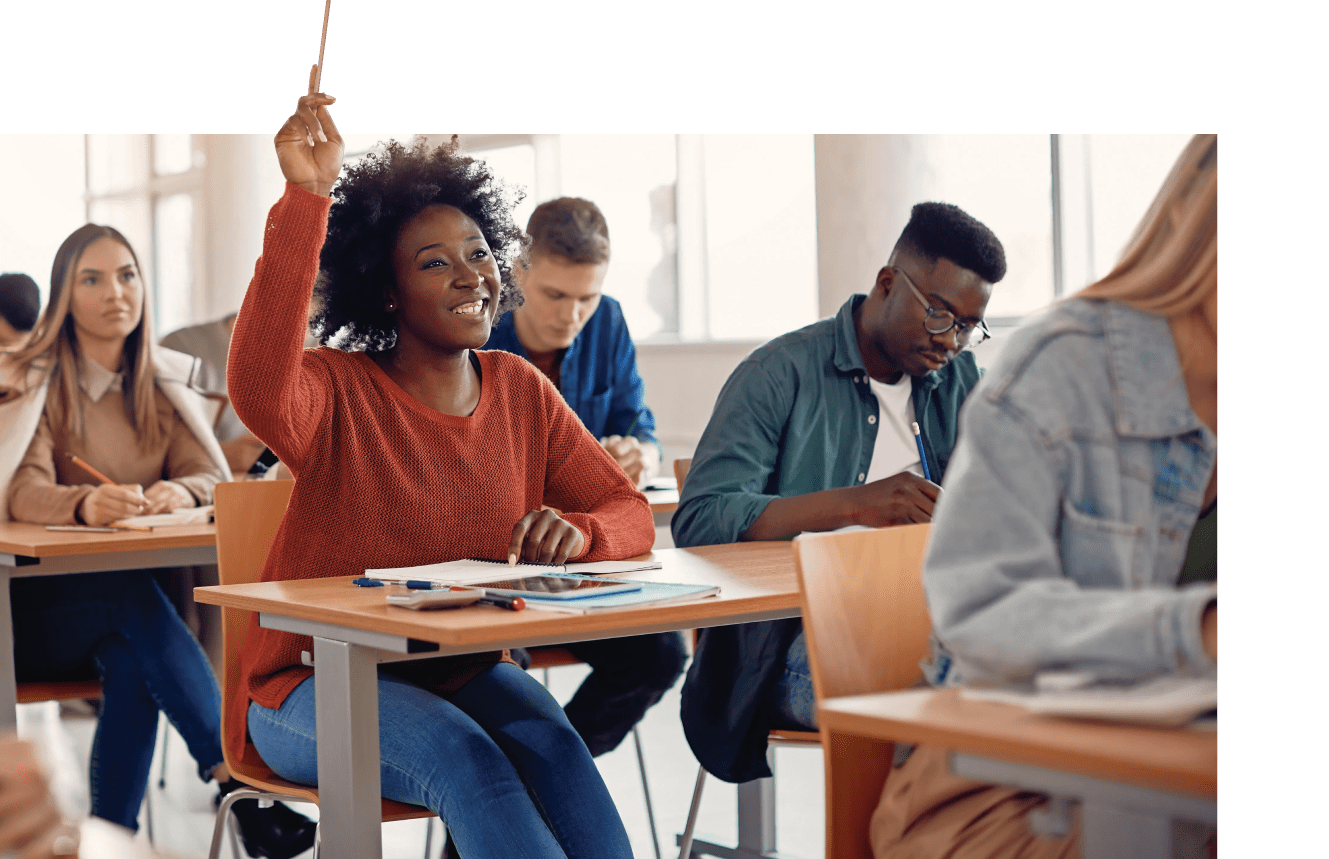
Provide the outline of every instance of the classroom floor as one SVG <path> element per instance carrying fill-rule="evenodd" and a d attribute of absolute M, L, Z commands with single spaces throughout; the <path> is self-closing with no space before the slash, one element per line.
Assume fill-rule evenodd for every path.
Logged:
<path fill-rule="evenodd" d="M 678 717 L 680 697 L 677 685 L 644 719 L 640 729 L 663 857 L 676 856 L 675 836 L 683 831 L 698 767 L 686 743 Z M 167 736 L 166 788 L 157 788 L 161 754 L 160 745 L 150 786 L 155 840 L 158 848 L 179 859 L 207 857 L 214 819 L 211 802 L 215 789 L 199 781 L 182 739 L 172 730 Z M 824 856 L 824 784 L 820 749 L 780 749 L 777 755 L 778 846 L 781 856 L 814 859 Z M 20 705 L 20 733 L 39 741 L 50 763 L 57 795 L 69 814 L 87 813 L 86 773 L 95 720 L 48 704 Z M 654 859 L 635 751 L 630 737 L 617 750 L 596 759 L 630 836 L 636 859 Z M 696 835 L 731 846 L 736 840 L 736 792 L 733 785 L 707 779 Z M 384 859 L 418 859 L 424 853 L 425 821 L 407 821 L 384 825 Z M 549 687 L 559 702 L 568 700 L 589 670 L 584 666 L 566 666 L 549 670 Z M 442 855 L 438 821 L 433 821 L 432 858 Z M 230 859 L 229 849 L 224 843 L 221 856 Z M 146 829 L 146 815 L 139 819 Z"/>

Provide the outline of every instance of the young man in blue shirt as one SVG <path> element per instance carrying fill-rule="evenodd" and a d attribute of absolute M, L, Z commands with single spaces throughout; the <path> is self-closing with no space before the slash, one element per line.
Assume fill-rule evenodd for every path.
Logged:
<path fill-rule="evenodd" d="M 560 198 L 542 203 L 532 214 L 526 230 L 532 239 L 528 268 L 515 270 L 526 303 L 498 321 L 485 348 L 509 351 L 526 357 L 552 381 L 582 421 L 639 488 L 658 473 L 661 459 L 653 414 L 644 402 L 644 385 L 637 371 L 635 349 L 618 303 L 601 292 L 610 259 L 609 234 L 604 216 L 593 202 L 576 198 Z M 681 634 L 673 632 L 568 644 L 567 649 L 594 669 L 565 707 L 565 713 L 595 756 L 614 749 L 644 714 L 677 681 L 687 656 Z"/>
<path fill-rule="evenodd" d="M 990 230 L 954 205 L 919 203 L 868 294 L 852 296 L 835 316 L 770 341 L 744 360 L 725 383 L 696 451 L 671 528 L 676 545 L 684 547 L 752 540 L 787 539 L 803 531 L 826 531 L 853 525 L 873 527 L 929 521 L 955 441 L 959 408 L 980 374 L 968 348 L 988 336 L 982 320 L 993 286 L 1006 272 L 1004 249 Z M 706 770 L 733 783 L 768 776 L 765 739 L 770 728 L 815 729 L 815 704 L 800 620 L 794 619 L 707 629 L 702 634 L 683 688 L 682 719 L 692 749 Z M 921 455 L 911 425 L 921 427 Z"/>

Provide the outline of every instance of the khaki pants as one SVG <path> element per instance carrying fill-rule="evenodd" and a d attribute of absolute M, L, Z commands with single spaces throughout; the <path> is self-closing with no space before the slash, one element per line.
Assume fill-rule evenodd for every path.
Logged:
<path fill-rule="evenodd" d="M 1028 813 L 1046 803 L 1044 795 L 976 782 L 949 773 L 946 750 L 928 746 L 917 747 L 904 765 L 890 772 L 870 825 L 870 842 L 876 859 L 1040 859 L 1081 859 L 1078 811 L 1073 812 L 1071 832 L 1064 840 L 1038 836 L 1029 828 Z M 1210 825 L 1186 821 L 1172 822 L 1172 856 L 1176 859 L 1200 859 L 1216 857 L 1216 829 Z"/>
<path fill-rule="evenodd" d="M 946 750 L 920 745 L 902 766 L 891 771 L 870 825 L 870 839 L 875 859 L 986 859 L 991 856 L 1014 859 L 1080 859 L 1078 816 L 1071 834 L 1063 840 L 1038 836 L 1029 829 L 1027 814 L 1045 803 L 1046 798 L 1040 794 L 994 786 L 955 776 L 948 771 Z"/>

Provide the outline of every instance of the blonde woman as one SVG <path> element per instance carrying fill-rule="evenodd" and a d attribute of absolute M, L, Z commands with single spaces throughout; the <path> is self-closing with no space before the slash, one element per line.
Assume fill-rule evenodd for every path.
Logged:
<path fill-rule="evenodd" d="M 937 641 L 928 679 L 938 685 L 1022 679 L 1048 669 L 1084 671 L 1104 680 L 1135 680 L 1177 672 L 1207 673 L 1216 669 L 1217 319 L 1217 139 L 1201 134 L 1189 142 L 1111 274 L 1017 330 L 967 403 L 958 444 L 935 516 L 923 577 Z M 1058 840 L 1033 836 L 1024 817 L 1043 797 L 954 777 L 947 771 L 944 751 L 921 745 L 889 775 L 870 833 L 877 857 L 1079 857 L 1079 834 Z"/>
<path fill-rule="evenodd" d="M 188 385 L 194 359 L 152 345 L 151 311 L 136 255 L 124 237 L 113 228 L 88 224 L 73 232 L 59 248 L 53 265 L 50 300 L 26 347 L 0 359 L 0 430 L 0 497 L 5 517 L 32 523 L 99 526 L 119 518 L 211 503 L 214 485 L 229 473 L 206 416 L 202 397 Z M 228 780 L 220 743 L 220 690 L 204 652 L 165 597 L 149 570 L 23 578 L 12 581 L 16 674 L 20 680 L 101 679 L 104 701 L 92 750 L 90 777 L 92 814 L 135 830 L 155 744 L 159 711 L 164 712 L 183 736 L 203 779 Z M 270 857 L 291 856 L 310 845 L 281 850 L 264 813 L 241 818 L 248 846 Z M 73 460 L 77 456 L 114 482 L 104 484 Z M 312 843 L 312 824 L 304 823 L 300 840 Z"/>

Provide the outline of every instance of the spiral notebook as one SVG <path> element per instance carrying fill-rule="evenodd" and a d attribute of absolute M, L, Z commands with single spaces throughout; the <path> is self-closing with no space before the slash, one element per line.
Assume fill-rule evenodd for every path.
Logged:
<path fill-rule="evenodd" d="M 507 579 L 554 573 L 567 573 L 585 575 L 598 575 L 637 572 L 663 568 L 659 560 L 637 561 L 611 561 L 584 563 L 555 564 L 519 563 L 510 567 L 506 561 L 479 559 L 463 559 L 454 561 L 408 567 L 365 570 L 365 576 L 386 581 L 398 581 L 417 580 L 466 585 L 488 581 L 500 576 Z"/>

